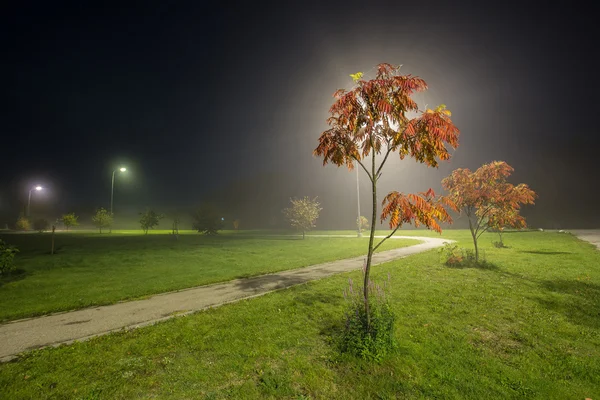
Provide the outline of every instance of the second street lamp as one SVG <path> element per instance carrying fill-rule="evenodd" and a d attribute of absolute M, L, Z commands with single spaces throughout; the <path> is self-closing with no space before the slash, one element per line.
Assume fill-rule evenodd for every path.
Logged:
<path fill-rule="evenodd" d="M 43 187 L 38 185 L 29 190 L 27 207 L 27 211 L 26 216 L 29 217 L 30 215 L 30 208 L 31 198 L 31 194 L 33 190 L 40 191 L 44 188 Z"/>
<path fill-rule="evenodd" d="M 111 185 L 111 192 L 110 211 L 112 217 L 113 211 L 113 206 L 114 190 L 114 186 L 115 174 L 117 170 L 113 170 L 112 174 Z M 126 170 L 125 166 L 118 169 L 121 172 L 125 172 Z"/>

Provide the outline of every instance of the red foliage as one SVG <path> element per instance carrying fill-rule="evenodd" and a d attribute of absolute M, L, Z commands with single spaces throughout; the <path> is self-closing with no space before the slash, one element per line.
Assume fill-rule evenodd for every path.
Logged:
<path fill-rule="evenodd" d="M 330 162 L 339 166 L 345 165 L 352 170 L 355 159 L 359 161 L 370 154 L 373 149 L 378 153 L 398 152 L 401 159 L 407 156 L 413 157 L 418 161 L 436 167 L 439 160 L 446 160 L 450 157 L 446 144 L 455 149 L 458 145 L 459 130 L 451 121 L 449 112 L 443 106 L 423 112 L 417 117 L 410 119 L 405 114 L 409 112 L 419 112 L 417 104 L 411 97 L 412 93 L 428 89 L 425 81 L 420 78 L 409 75 L 396 75 L 400 68 L 387 64 L 379 64 L 375 79 L 357 81 L 356 87 L 349 91 L 341 89 L 334 93 L 335 101 L 330 110 L 331 117 L 327 121 L 331 128 L 321 134 L 318 147 L 314 150 L 314 154 L 323 157 L 323 164 Z"/>
<path fill-rule="evenodd" d="M 362 80 L 362 72 L 351 75 L 357 85 L 349 91 L 341 89 L 334 93 L 335 100 L 329 111 L 331 115 L 327 121 L 330 128 L 322 133 L 313 154 L 323 157 L 323 164 L 330 162 L 338 166 L 346 165 L 352 171 L 355 161 L 364 169 L 372 184 L 373 203 L 370 236 L 363 288 L 368 327 L 370 324 L 368 280 L 373 252 L 404 223 L 422 224 L 441 233 L 438 221 L 451 221 L 441 202 L 434 200 L 433 190 L 416 195 L 391 192 L 384 199 L 381 221 L 390 218 L 390 226 L 393 232 L 373 247 L 377 203 L 377 182 L 389 154 L 397 152 L 402 160 L 408 156 L 435 168 L 440 160 L 447 160 L 450 156 L 447 146 L 457 148 L 459 131 L 450 119 L 450 112 L 442 105 L 433 110 L 419 111 L 417 103 L 410 97 L 413 93 L 427 89 L 426 81 L 410 75 L 399 75 L 399 67 L 384 63 L 378 65 L 375 79 Z M 371 165 L 361 162 L 371 154 Z M 418 116 L 411 119 L 406 116 L 411 112 L 417 112 Z M 382 159 L 377 167 L 376 160 L 377 154 L 382 154 Z"/>
<path fill-rule="evenodd" d="M 382 167 L 390 153 L 397 152 L 401 159 L 409 156 L 426 165 L 436 167 L 439 160 L 447 160 L 450 156 L 447 146 L 453 148 L 458 146 L 459 129 L 451 122 L 449 111 L 442 105 L 433 110 L 419 111 L 417 103 L 410 97 L 413 93 L 427 89 L 427 84 L 423 79 L 409 75 L 399 75 L 399 67 L 384 63 L 377 66 L 376 78 L 369 80 L 360 80 L 360 73 L 353 89 L 348 91 L 341 89 L 334 93 L 335 101 L 331 108 L 328 123 L 331 127 L 320 135 L 318 147 L 314 151 L 315 155 L 322 156 L 324 165 L 330 162 L 338 166 L 346 165 L 352 171 L 355 162 L 360 162 L 373 151 L 377 154 L 384 153 L 384 157 L 379 168 L 369 171 L 365 168 L 371 180 L 376 183 Z M 397 228 L 404 223 L 422 224 L 433 229 L 440 231 L 439 224 L 435 221 L 451 221 L 440 202 L 433 201 L 433 190 L 427 193 L 406 195 L 392 191 L 384 200 L 385 207 L 381 216 L 382 221 L 391 216 L 390 227 Z M 418 116 L 411 120 L 405 115 L 410 112 L 419 112 Z"/>
<path fill-rule="evenodd" d="M 405 223 L 410 223 L 414 221 L 416 227 L 423 225 L 441 234 L 441 228 L 438 222 L 452 222 L 451 218 L 444 207 L 445 202 L 443 198 L 439 198 L 435 201 L 435 192 L 430 188 L 427 192 L 422 192 L 417 195 L 413 194 L 404 195 L 404 194 L 394 191 L 388 194 L 384 199 L 382 203 L 383 209 L 381 216 L 381 222 L 390 217 L 389 225 L 392 230 L 402 226 Z"/>
<path fill-rule="evenodd" d="M 526 226 L 524 218 L 519 214 L 521 205 L 528 204 L 534 204 L 534 200 L 538 195 L 525 184 L 513 185 L 505 180 L 513 173 L 513 167 L 502 161 L 495 161 L 480 167 L 474 173 L 467 169 L 457 169 L 442 181 L 442 185 L 449 193 L 447 200 L 454 204 L 454 208 L 465 212 L 467 216 L 476 218 L 475 230 L 483 232 L 488 228 L 502 229 L 505 227 L 522 228 Z"/>

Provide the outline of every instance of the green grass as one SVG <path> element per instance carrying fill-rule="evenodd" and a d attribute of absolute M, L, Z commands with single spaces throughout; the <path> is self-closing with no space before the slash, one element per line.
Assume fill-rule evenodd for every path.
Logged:
<path fill-rule="evenodd" d="M 530 232 L 505 234 L 506 250 L 491 247 L 492 235 L 484 235 L 481 241 L 488 263 L 488 268 L 450 268 L 441 264 L 436 250 L 374 267 L 373 274 L 376 280 L 392 274 L 392 305 L 397 315 L 396 334 L 400 346 L 397 353 L 377 365 L 339 356 L 330 341 L 340 326 L 345 305 L 342 292 L 349 278 L 359 279 L 359 272 L 349 273 L 228 305 L 129 332 L 118 333 L 69 346 L 36 351 L 19 360 L 0 365 L 0 397 L 13 399 L 48 398 L 93 399 L 169 398 L 242 399 L 386 399 L 401 398 L 478 399 L 569 399 L 600 398 L 600 251 L 568 234 Z M 468 231 L 447 231 L 445 237 L 457 239 L 461 245 L 470 246 Z"/>
<path fill-rule="evenodd" d="M 298 268 L 329 261 L 366 254 L 368 239 L 308 237 L 304 240 L 294 237 L 278 235 L 235 234 L 231 232 L 211 237 L 186 232 L 176 240 L 164 231 L 145 236 L 138 231 L 116 231 L 111 234 L 82 233 L 56 234 L 56 255 L 49 255 L 50 234 L 2 234 L 0 238 L 20 249 L 16 263 L 19 270 L 11 276 L 0 279 L 0 321 L 117 302 L 123 300 L 244 277 Z M 419 242 L 408 240 L 390 240 L 383 245 L 381 250 L 411 245 Z"/>

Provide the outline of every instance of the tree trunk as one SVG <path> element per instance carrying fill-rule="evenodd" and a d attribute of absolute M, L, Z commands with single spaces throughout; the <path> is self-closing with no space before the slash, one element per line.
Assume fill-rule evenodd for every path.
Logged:
<path fill-rule="evenodd" d="M 502 234 L 503 234 L 502 230 L 500 230 L 499 233 L 500 243 L 502 247 L 504 247 L 503 238 Z"/>
<path fill-rule="evenodd" d="M 370 320 L 370 315 L 369 296 L 368 289 L 370 270 L 372 260 L 375 229 L 375 223 L 377 211 L 377 182 L 375 166 L 375 153 L 373 149 L 372 164 L 372 218 L 369 242 L 367 261 L 365 268 L 364 287 L 365 311 L 367 319 L 367 329 L 370 330 L 371 321 Z"/>
<path fill-rule="evenodd" d="M 468 214 L 467 214 L 469 222 L 469 227 L 472 235 L 475 251 L 475 261 L 477 264 L 479 255 L 478 249 L 477 236 L 476 230 L 475 232 L 472 222 L 470 213 Z"/>
<path fill-rule="evenodd" d="M 303 229 L 303 241 L 305 238 L 305 232 Z"/>
<path fill-rule="evenodd" d="M 51 255 L 55 254 L 54 253 L 55 241 L 55 227 L 53 224 L 52 228 L 52 232 L 51 249 Z"/>

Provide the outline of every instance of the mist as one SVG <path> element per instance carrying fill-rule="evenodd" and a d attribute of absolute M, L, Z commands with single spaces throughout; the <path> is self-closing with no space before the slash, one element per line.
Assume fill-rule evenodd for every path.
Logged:
<path fill-rule="evenodd" d="M 457 167 L 474 169 L 493 160 L 504 160 L 516 169 L 509 182 L 526 183 L 540 195 L 535 204 L 522 210 L 530 226 L 554 229 L 589 228 L 600 226 L 596 199 L 588 193 L 597 180 L 593 152 L 598 145 L 597 129 L 586 123 L 584 108 L 597 103 L 594 88 L 598 88 L 598 60 L 588 59 L 586 39 L 595 35 L 576 33 L 591 29 L 591 16 L 578 16 L 576 29 L 571 29 L 563 10 L 548 6 L 536 12 L 514 13 L 512 6 L 499 4 L 492 8 L 460 8 L 442 4 L 381 5 L 386 12 L 371 4 L 344 3 L 345 17 L 339 19 L 336 6 L 310 2 L 290 5 L 259 16 L 250 4 L 231 8 L 171 7 L 166 5 L 141 12 L 134 8 L 99 15 L 81 10 L 56 22 L 19 8 L 5 26 L 6 36 L 19 37 L 19 43 L 6 43 L 11 62 L 3 66 L 5 117 L 2 128 L 6 143 L 0 183 L 0 226 L 13 224 L 27 201 L 27 190 L 36 183 L 49 188 L 32 199 L 31 211 L 52 220 L 69 211 L 81 214 L 84 221 L 99 207 L 109 208 L 111 171 L 123 164 L 129 171 L 115 179 L 115 223 L 136 228 L 137 214 L 147 208 L 186 219 L 201 202 L 217 203 L 226 218 L 241 219 L 243 228 L 285 227 L 282 211 L 292 197 L 317 196 L 323 208 L 317 229 L 353 229 L 357 215 L 356 172 L 328 165 L 312 155 L 320 134 L 325 128 L 334 90 L 352 86 L 350 74 L 362 71 L 368 77 L 380 62 L 402 64 L 402 73 L 417 75 L 426 80 L 430 89 L 414 96 L 422 108 L 446 104 L 461 132 L 460 144 L 449 161 L 435 169 L 391 155 L 378 188 L 378 204 L 388 191 L 417 192 L 431 188 L 441 194 L 441 180 Z M 371 219 L 371 193 L 366 174 L 359 174 L 361 214 Z M 27 24 L 41 24 L 50 35 L 23 31 Z M 464 227 L 464 220 L 456 215 L 454 227 Z M 129 28 L 132 16 L 137 15 L 135 28 Z M 558 20 L 564 28 L 559 35 L 555 28 Z"/>

